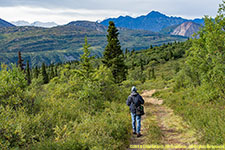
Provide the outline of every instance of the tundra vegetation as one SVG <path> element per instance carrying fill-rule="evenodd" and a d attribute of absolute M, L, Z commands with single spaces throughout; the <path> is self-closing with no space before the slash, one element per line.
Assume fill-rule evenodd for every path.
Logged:
<path fill-rule="evenodd" d="M 3 149 L 80 149 L 124 149 L 129 143 L 129 139 L 131 132 L 131 128 L 129 110 L 125 103 L 126 98 L 129 94 L 131 85 L 136 85 L 140 91 L 144 89 L 164 89 L 153 95 L 165 99 L 165 104 L 172 108 L 176 114 L 180 116 L 191 125 L 190 126 L 198 131 L 200 135 L 198 140 L 200 144 L 224 144 L 225 140 L 225 93 L 224 89 L 225 85 L 225 45 L 224 41 L 225 37 L 225 20 L 224 16 L 225 8 L 225 2 L 223 2 L 215 19 L 205 17 L 205 26 L 195 35 L 199 38 L 190 39 L 185 42 L 177 42 L 165 44 L 158 46 L 151 46 L 148 50 L 135 51 L 127 50 L 123 54 L 117 38 L 118 32 L 112 22 L 108 32 L 108 45 L 105 49 L 104 58 L 95 58 L 90 55 L 88 40 L 86 37 L 80 61 L 76 61 L 60 64 L 45 65 L 44 62 L 41 68 L 37 67 L 29 68 L 29 62 L 24 68 L 24 64 L 8 66 L 2 63 L 0 74 L 0 147 Z M 113 59 L 108 57 L 114 48 L 118 50 Z"/>

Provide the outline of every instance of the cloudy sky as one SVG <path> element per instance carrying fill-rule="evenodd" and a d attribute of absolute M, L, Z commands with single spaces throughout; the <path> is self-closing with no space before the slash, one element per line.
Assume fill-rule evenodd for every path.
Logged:
<path fill-rule="evenodd" d="M 159 11 L 169 16 L 178 16 L 190 19 L 193 18 L 200 18 L 205 15 L 208 15 L 214 17 L 217 13 L 218 7 L 222 0 L 0 0 L 0 18 L 9 21 L 25 20 L 31 22 L 37 21 L 48 22 L 54 21 L 58 24 L 65 24 L 71 21 L 80 20 L 88 20 L 92 21 L 103 20 L 110 17 L 117 17 L 121 15 L 129 15 L 135 17 L 148 14 L 150 11 L 154 10 Z"/>

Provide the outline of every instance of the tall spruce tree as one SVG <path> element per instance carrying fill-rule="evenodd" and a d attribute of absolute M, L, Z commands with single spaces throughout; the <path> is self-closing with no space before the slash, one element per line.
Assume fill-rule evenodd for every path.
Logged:
<path fill-rule="evenodd" d="M 140 75 L 141 75 L 140 79 L 143 84 L 145 82 L 144 69 L 144 65 L 143 60 L 144 59 L 140 58 Z"/>
<path fill-rule="evenodd" d="M 86 79 L 90 79 L 91 75 L 92 71 L 93 73 L 93 68 L 91 63 L 90 61 L 95 57 L 91 57 L 90 54 L 90 52 L 88 48 L 91 46 L 89 44 L 88 46 L 87 37 L 85 37 L 85 44 L 83 46 L 83 52 L 84 52 L 81 56 L 81 60 L 82 72 L 83 74 Z"/>
<path fill-rule="evenodd" d="M 54 65 L 52 63 L 50 66 L 50 72 L 49 79 L 51 79 L 55 77 L 54 69 Z"/>
<path fill-rule="evenodd" d="M 42 69 L 43 83 L 45 84 L 49 82 L 48 75 L 46 71 L 46 68 L 45 63 L 42 63 Z"/>
<path fill-rule="evenodd" d="M 21 70 L 25 71 L 24 70 L 25 63 L 24 65 L 23 62 L 24 60 L 22 58 L 21 53 L 22 52 L 18 51 L 18 66 Z"/>
<path fill-rule="evenodd" d="M 115 80 L 115 83 L 120 83 L 124 80 L 126 79 L 126 67 L 124 63 L 124 57 L 123 52 L 121 49 L 120 43 L 118 37 L 119 33 L 117 28 L 115 26 L 114 22 L 110 21 L 109 24 L 109 26 L 107 32 L 108 32 L 107 39 L 108 43 L 106 47 L 103 56 L 104 54 L 103 62 L 105 65 L 111 69 L 113 76 Z"/>
<path fill-rule="evenodd" d="M 129 51 L 126 47 L 125 52 L 126 56 L 129 52 Z"/>
<path fill-rule="evenodd" d="M 55 72 L 54 70 L 55 74 L 54 76 L 58 76 L 58 72 L 57 68 L 58 66 L 56 64 L 55 68 Z"/>
<path fill-rule="evenodd" d="M 32 84 L 31 83 L 31 75 L 30 70 L 29 61 L 27 59 L 26 72 L 26 76 L 28 85 Z"/>
<path fill-rule="evenodd" d="M 39 71 L 37 65 L 34 69 L 34 78 L 38 78 L 39 75 Z"/>
<path fill-rule="evenodd" d="M 153 45 L 150 45 L 150 49 L 153 49 Z"/>

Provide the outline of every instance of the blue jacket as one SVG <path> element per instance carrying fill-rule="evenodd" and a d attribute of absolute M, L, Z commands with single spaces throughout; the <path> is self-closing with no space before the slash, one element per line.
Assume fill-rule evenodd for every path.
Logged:
<path fill-rule="evenodd" d="M 136 114 L 136 107 L 142 105 L 140 104 L 144 104 L 144 100 L 137 92 L 133 91 L 129 97 L 128 95 L 128 98 L 126 102 L 129 107 L 130 107 L 130 111 L 135 114 Z"/>

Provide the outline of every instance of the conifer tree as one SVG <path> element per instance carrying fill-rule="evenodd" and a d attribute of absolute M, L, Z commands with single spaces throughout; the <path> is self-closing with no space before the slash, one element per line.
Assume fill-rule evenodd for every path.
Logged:
<path fill-rule="evenodd" d="M 54 76 L 58 76 L 57 66 L 56 64 L 55 69 L 54 74 L 55 72 Z"/>
<path fill-rule="evenodd" d="M 140 58 L 140 65 L 141 73 L 141 77 L 140 78 L 142 83 L 146 82 L 145 81 L 145 78 L 143 73 L 144 71 L 144 66 L 142 58 Z"/>
<path fill-rule="evenodd" d="M 152 78 L 155 79 L 156 79 L 154 66 L 151 71 L 152 71 Z"/>
<path fill-rule="evenodd" d="M 135 69 L 135 65 L 134 61 L 130 62 L 133 63 L 131 65 L 131 69 L 134 70 Z"/>
<path fill-rule="evenodd" d="M 39 75 L 39 71 L 37 65 L 34 69 L 34 78 L 38 78 Z"/>
<path fill-rule="evenodd" d="M 150 49 L 153 49 L 153 45 L 150 45 Z"/>
<path fill-rule="evenodd" d="M 53 64 L 51 65 L 50 66 L 50 79 L 54 78 L 55 76 L 54 70 L 53 66 L 54 68 Z"/>
<path fill-rule="evenodd" d="M 29 61 L 27 61 L 26 70 L 26 76 L 28 85 L 32 84 L 31 83 L 31 75 L 30 70 Z"/>
<path fill-rule="evenodd" d="M 129 56 L 129 51 L 127 47 L 125 50 L 125 57 L 128 58 Z"/>
<path fill-rule="evenodd" d="M 45 84 L 49 82 L 48 75 L 46 71 L 46 67 L 44 63 L 42 63 L 42 69 L 43 83 Z"/>
<path fill-rule="evenodd" d="M 85 37 L 85 44 L 83 46 L 83 52 L 84 52 L 82 56 L 81 54 L 81 60 L 82 72 L 85 78 L 89 79 L 91 75 L 92 71 L 93 73 L 93 68 L 91 63 L 90 61 L 95 57 L 91 57 L 90 54 L 90 52 L 88 48 L 91 46 L 89 44 L 88 46 L 87 37 Z"/>
<path fill-rule="evenodd" d="M 141 71 L 143 74 L 144 68 L 143 59 L 141 58 L 140 59 L 140 63 Z"/>
<path fill-rule="evenodd" d="M 151 72 L 152 72 L 150 67 L 149 69 L 148 67 L 148 80 L 152 79 L 151 78 Z"/>
<path fill-rule="evenodd" d="M 107 39 L 108 44 L 107 45 L 103 54 L 104 56 L 103 64 L 104 63 L 105 63 L 107 67 L 111 67 L 113 63 L 112 62 L 114 58 L 118 57 L 118 56 L 123 54 L 122 50 L 121 49 L 120 43 L 118 39 L 118 35 L 119 35 L 117 28 L 115 26 L 114 22 L 110 21 L 109 24 L 109 26 L 107 32 L 108 32 Z"/>
<path fill-rule="evenodd" d="M 117 29 L 115 26 L 114 22 L 110 21 L 109 24 L 109 26 L 107 32 L 108 32 L 107 39 L 108 43 L 106 47 L 103 56 L 104 54 L 103 62 L 107 67 L 111 69 L 113 76 L 115 80 L 115 83 L 119 83 L 126 79 L 126 67 L 124 63 L 124 57 L 123 52 L 121 49 L 120 43 L 118 37 L 119 34 Z"/>
<path fill-rule="evenodd" d="M 129 51 L 126 47 L 125 52 L 126 56 L 129 52 Z"/>
<path fill-rule="evenodd" d="M 135 52 L 135 49 L 132 49 L 131 54 L 132 56 Z"/>
<path fill-rule="evenodd" d="M 18 51 L 18 67 L 22 70 L 24 70 L 24 66 L 25 66 L 23 63 L 24 60 L 22 58 L 21 53 L 22 52 Z"/>

